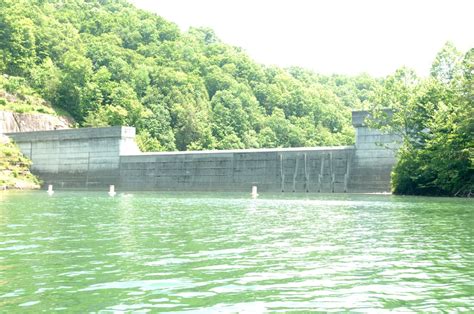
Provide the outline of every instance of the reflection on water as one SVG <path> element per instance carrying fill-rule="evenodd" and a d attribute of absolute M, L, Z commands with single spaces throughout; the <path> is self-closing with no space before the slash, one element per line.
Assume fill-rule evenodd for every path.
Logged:
<path fill-rule="evenodd" d="M 246 194 L 166 194 L 154 193 L 120 194 L 111 199 L 106 193 L 73 193 L 59 192 L 50 198 L 44 192 L 0 193 L 0 312 L 47 311 L 85 312 L 114 311 L 142 311 L 230 312 L 359 310 L 436 311 L 443 310 L 474 311 L 474 255 L 473 238 L 474 206 L 471 200 L 355 195 L 305 195 L 291 194 L 261 195 L 259 199 L 252 199 Z"/>

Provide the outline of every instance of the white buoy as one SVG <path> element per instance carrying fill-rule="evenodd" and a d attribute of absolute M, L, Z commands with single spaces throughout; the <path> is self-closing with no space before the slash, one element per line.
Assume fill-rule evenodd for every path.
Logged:
<path fill-rule="evenodd" d="M 115 188 L 115 186 L 114 185 L 110 185 L 108 194 L 112 197 L 116 195 Z"/>
<path fill-rule="evenodd" d="M 251 194 L 252 198 L 257 198 L 259 194 L 257 192 L 257 186 L 252 186 L 252 190 Z"/>
<path fill-rule="evenodd" d="M 48 189 L 47 192 L 49 196 L 50 194 L 50 196 L 54 194 L 53 187 L 53 185 L 48 185 Z"/>

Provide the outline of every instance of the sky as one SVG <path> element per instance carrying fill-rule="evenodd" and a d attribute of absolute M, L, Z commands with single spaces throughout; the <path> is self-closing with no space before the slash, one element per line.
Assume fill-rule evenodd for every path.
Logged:
<path fill-rule="evenodd" d="M 428 75 L 431 64 L 437 53 L 447 40 L 453 42 L 458 49 L 464 52 L 474 47 L 474 0 L 469 0 L 128 0 L 138 7 L 155 13 L 176 24 L 184 31 L 190 27 L 211 27 L 223 42 L 243 48 L 256 62 L 284 67 L 299 66 L 324 74 L 336 73 L 340 74 L 355 75 L 365 72 L 374 76 L 386 76 L 402 66 L 410 67 L 423 76 Z"/>

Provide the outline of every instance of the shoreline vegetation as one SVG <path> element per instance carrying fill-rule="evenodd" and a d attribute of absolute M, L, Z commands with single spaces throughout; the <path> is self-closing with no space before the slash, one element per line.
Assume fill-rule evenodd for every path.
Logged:
<path fill-rule="evenodd" d="M 405 68 L 397 70 L 395 74 L 387 77 L 378 96 L 373 103 L 378 105 L 372 108 L 372 115 L 375 119 L 371 126 L 400 136 L 402 142 L 397 154 L 398 160 L 392 171 L 392 190 L 394 194 L 445 196 L 459 196 L 472 197 L 474 192 L 474 49 L 470 49 L 465 55 L 459 52 L 451 43 L 447 43 L 437 55 L 433 63 L 430 76 L 426 78 L 417 77 L 413 71 Z M 385 108 L 389 108 L 393 114 L 387 116 Z"/>
<path fill-rule="evenodd" d="M 30 172 L 29 168 L 31 164 L 29 159 L 22 155 L 18 147 L 4 136 L 0 135 L 0 190 L 8 190 L 12 189 L 21 190 L 30 190 L 39 189 L 41 183 L 39 179 Z"/>
<path fill-rule="evenodd" d="M 174 24 L 157 15 L 136 8 L 125 0 L 107 1 L 60 1 L 0 0 L 0 109 L 22 112 L 37 112 L 72 117 L 78 127 L 124 125 L 137 127 L 137 143 L 143 151 L 171 151 L 351 145 L 354 137 L 350 119 L 353 108 L 371 110 L 378 121 L 383 121 L 383 108 L 393 109 L 393 121 L 374 126 L 399 134 L 403 141 L 392 177 L 394 194 L 458 196 L 472 196 L 474 188 L 474 111 L 473 97 L 474 49 L 461 53 L 449 41 L 435 57 L 429 78 L 418 77 L 411 69 L 402 68 L 382 79 L 363 74 L 357 76 L 323 75 L 297 67 L 285 69 L 256 63 L 240 48 L 225 44 L 209 28 L 191 28 L 184 33 Z"/>

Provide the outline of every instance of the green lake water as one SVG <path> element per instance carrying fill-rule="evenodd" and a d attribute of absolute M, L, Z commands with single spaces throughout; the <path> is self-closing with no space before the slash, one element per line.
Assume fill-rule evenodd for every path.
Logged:
<path fill-rule="evenodd" d="M 474 201 L 463 199 L 398 197 L 379 195 L 346 195 L 264 194 L 254 201 L 249 194 L 140 193 L 120 194 L 111 199 L 105 192 L 58 192 L 50 198 L 44 191 L 34 192 L 0 192 L 0 313 L 71 312 L 75 313 L 168 312 L 178 311 L 194 313 L 212 312 L 363 311 L 383 312 L 388 311 L 474 311 Z"/>

